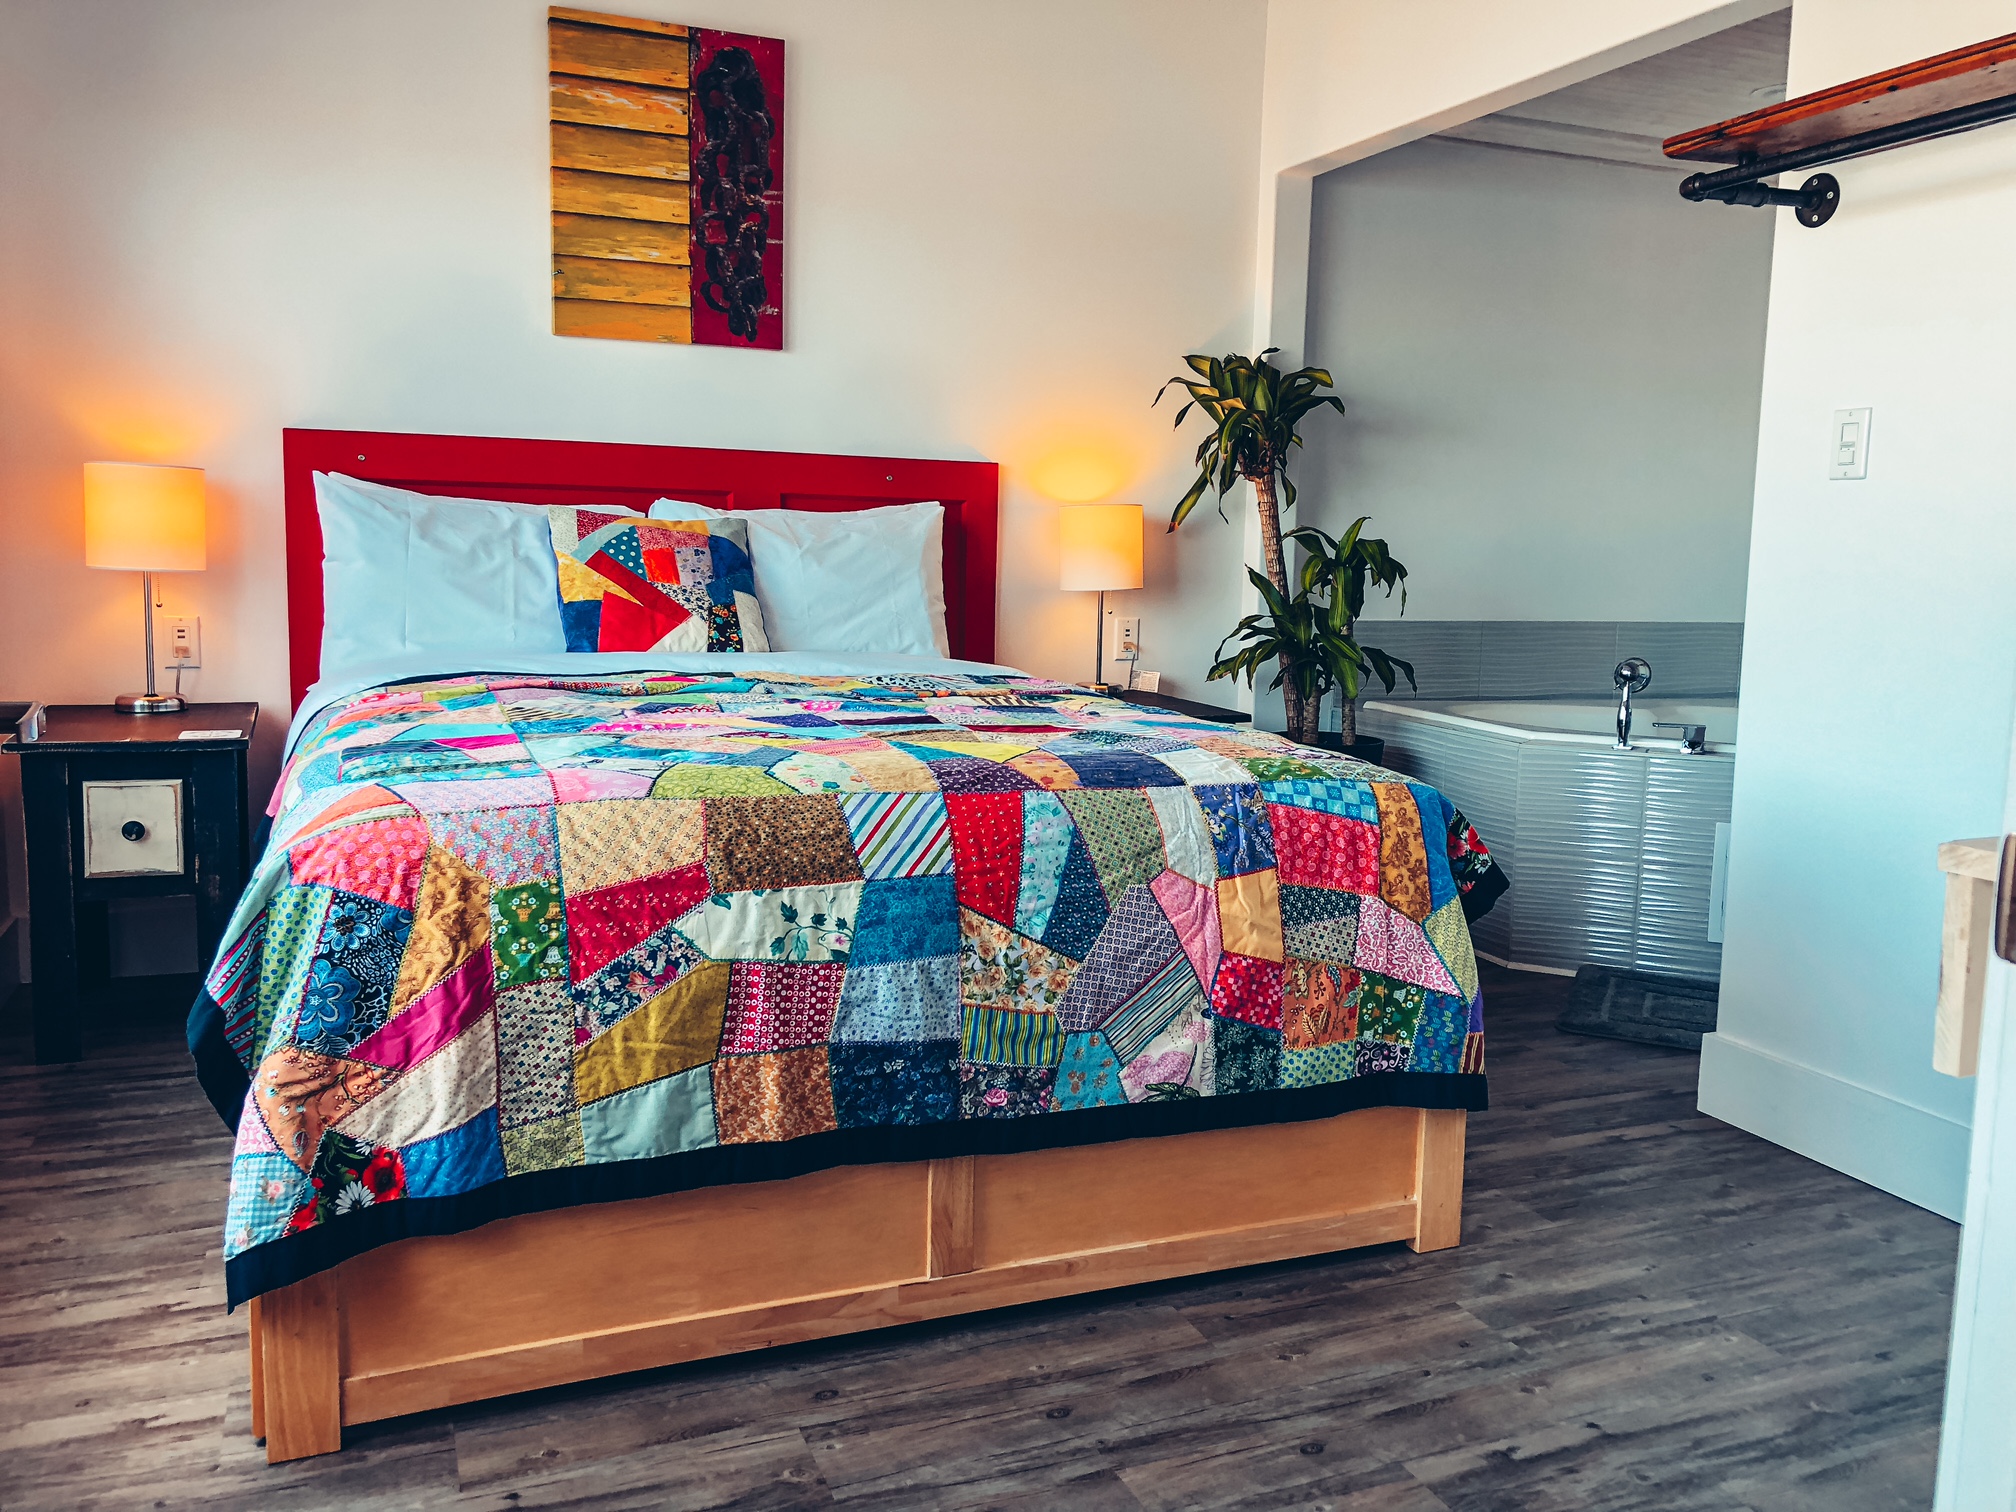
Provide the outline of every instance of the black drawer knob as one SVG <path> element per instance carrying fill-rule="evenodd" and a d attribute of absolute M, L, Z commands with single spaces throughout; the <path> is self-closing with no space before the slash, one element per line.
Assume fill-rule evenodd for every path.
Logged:
<path fill-rule="evenodd" d="M 122 826 L 121 833 L 128 842 L 138 842 L 144 839 L 148 832 L 146 827 L 140 820 L 129 820 Z"/>

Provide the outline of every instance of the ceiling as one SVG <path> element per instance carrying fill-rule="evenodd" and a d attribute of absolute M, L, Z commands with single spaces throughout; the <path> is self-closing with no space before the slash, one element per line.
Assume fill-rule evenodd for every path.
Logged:
<path fill-rule="evenodd" d="M 1753 111 L 1784 98 L 1791 13 L 1789 8 L 1438 133 L 1441 138 L 1667 170 L 1675 166 L 1659 151 L 1668 136 Z"/>

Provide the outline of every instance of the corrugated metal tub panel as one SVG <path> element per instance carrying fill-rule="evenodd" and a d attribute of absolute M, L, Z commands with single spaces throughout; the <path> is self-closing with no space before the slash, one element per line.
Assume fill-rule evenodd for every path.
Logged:
<path fill-rule="evenodd" d="M 1678 756 L 1655 754 L 1645 758 L 1647 776 L 1640 872 L 1637 941 L 1633 964 L 1641 969 L 1704 978 L 1720 976 L 1721 946 L 1707 939 L 1707 910 L 1713 859 L 1715 825 L 1730 817 L 1734 760 L 1723 756 Z"/>
<path fill-rule="evenodd" d="M 1512 904 L 1512 959 L 1570 969 L 1585 962 L 1629 967 L 1636 951 L 1639 856 L 1647 763 L 1640 757 L 1580 745 L 1522 742 L 1520 751 L 1517 814 L 1514 828 L 1521 870 L 1509 899 Z"/>

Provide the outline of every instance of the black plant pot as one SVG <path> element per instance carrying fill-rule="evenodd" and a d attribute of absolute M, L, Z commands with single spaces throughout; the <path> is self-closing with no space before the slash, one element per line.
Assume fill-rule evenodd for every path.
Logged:
<path fill-rule="evenodd" d="M 1343 745 L 1341 731 L 1321 731 L 1313 743 L 1318 748 L 1338 752 L 1374 765 L 1383 764 L 1384 742 L 1382 738 L 1362 735 L 1349 747 Z M 1296 740 L 1292 735 L 1279 731 L 1273 732 L 1285 739 Z"/>

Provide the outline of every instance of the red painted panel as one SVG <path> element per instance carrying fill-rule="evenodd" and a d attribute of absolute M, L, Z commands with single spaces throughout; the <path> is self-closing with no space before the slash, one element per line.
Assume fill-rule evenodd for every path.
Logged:
<path fill-rule="evenodd" d="M 698 28 L 693 33 L 691 135 L 692 341 L 700 344 L 782 349 L 784 74 L 784 44 L 781 40 Z"/>
<path fill-rule="evenodd" d="M 295 705 L 317 676 L 323 615 L 322 543 L 311 474 L 324 470 L 423 492 L 539 505 L 621 503 L 642 511 L 657 497 L 670 497 L 721 508 L 866 509 L 890 504 L 936 501 L 945 506 L 944 574 L 950 647 L 954 657 L 985 661 L 994 659 L 999 466 L 993 463 L 527 439 L 290 429 L 282 432 L 291 699 Z"/>

